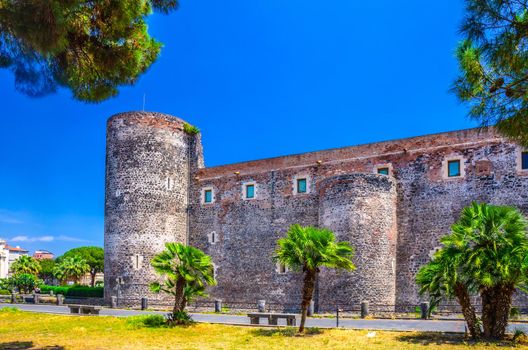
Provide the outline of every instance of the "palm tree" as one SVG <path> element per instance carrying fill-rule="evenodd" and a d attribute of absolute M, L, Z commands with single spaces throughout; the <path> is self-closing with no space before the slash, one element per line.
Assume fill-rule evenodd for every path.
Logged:
<path fill-rule="evenodd" d="M 41 267 L 38 261 L 32 257 L 24 255 L 18 258 L 12 265 L 11 269 L 14 275 L 25 274 L 29 274 L 37 276 L 41 269 Z"/>
<path fill-rule="evenodd" d="M 428 293 L 430 300 L 430 310 L 439 304 L 443 298 L 448 299 L 455 298 L 461 306 L 463 315 L 466 321 L 470 335 L 474 339 L 478 339 L 481 335 L 480 325 L 474 307 L 471 302 L 471 292 L 475 291 L 474 284 L 471 284 L 460 271 L 462 255 L 460 250 L 454 247 L 450 247 L 439 250 L 434 256 L 431 262 L 421 267 L 416 277 L 416 281 L 420 287 L 419 293 L 422 295 Z"/>
<path fill-rule="evenodd" d="M 184 312 L 187 302 L 198 296 L 205 296 L 205 289 L 207 285 L 211 286 L 216 284 L 214 277 L 214 269 L 211 257 L 196 248 L 179 243 L 165 243 L 165 250 L 153 258 L 151 263 L 157 273 L 165 279 L 161 282 L 155 282 L 150 285 L 152 291 L 158 293 L 161 291 L 174 296 L 173 316 L 180 312 Z"/>
<path fill-rule="evenodd" d="M 483 336 L 487 339 L 500 339 L 504 337 L 508 321 L 513 294 L 516 289 L 525 286 L 528 280 L 528 237 L 526 220 L 516 208 L 505 206 L 471 203 L 473 204 L 463 209 L 460 218 L 451 228 L 451 233 L 441 239 L 443 247 L 428 265 L 422 269 L 418 275 L 418 282 L 422 287 L 423 292 L 427 291 L 434 296 L 440 295 L 439 290 L 443 292 L 444 296 L 455 295 L 462 306 L 469 327 L 476 319 L 472 306 L 468 308 L 469 297 L 468 293 L 479 293 L 482 304 L 482 316 Z M 475 328 L 475 336 L 479 330 Z M 462 293 L 460 298 L 457 292 Z M 440 283 L 442 287 L 435 286 Z"/>
<path fill-rule="evenodd" d="M 301 307 L 302 311 L 299 333 L 304 332 L 304 327 L 307 315 L 308 305 L 312 299 L 316 278 L 321 267 L 335 268 L 353 271 L 355 267 L 351 260 L 354 254 L 354 250 L 348 242 L 336 242 L 333 232 L 327 229 L 321 229 L 309 226 L 305 227 L 295 224 L 290 227 L 287 233 L 287 236 L 278 240 L 278 248 L 273 260 L 288 267 L 294 271 L 299 271 L 304 274 L 304 278 Z"/>
<path fill-rule="evenodd" d="M 66 257 L 62 259 L 59 264 L 55 266 L 54 270 L 54 274 L 57 279 L 61 281 L 63 284 L 69 280 L 71 280 L 77 283 L 80 281 L 81 277 L 85 275 L 90 269 L 90 267 L 84 259 L 79 256 L 75 255 L 75 256 Z"/>
<path fill-rule="evenodd" d="M 464 259 L 467 274 L 478 287 L 482 303 L 482 322 L 484 330 L 484 337 L 491 339 L 503 339 L 508 322 L 513 294 L 516 288 L 524 283 L 528 277 L 528 267 L 526 259 L 528 252 L 528 240 L 527 223 L 524 217 L 516 208 L 505 206 L 497 206 L 473 203 L 472 205 L 464 209 L 459 220 L 452 228 L 451 238 L 444 244 L 460 247 L 465 250 Z"/>

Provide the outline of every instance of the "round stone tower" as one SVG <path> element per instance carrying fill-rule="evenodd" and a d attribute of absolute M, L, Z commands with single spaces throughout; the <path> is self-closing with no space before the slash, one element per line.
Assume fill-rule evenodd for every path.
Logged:
<path fill-rule="evenodd" d="M 105 301 L 110 302 L 112 296 L 117 296 L 121 305 L 138 304 L 141 297 L 148 297 L 154 299 L 164 297 L 153 295 L 149 292 L 149 284 L 156 278 L 150 262 L 154 255 L 162 251 L 166 242 L 179 242 L 186 243 L 188 239 L 188 219 L 187 215 L 190 181 L 193 171 L 198 167 L 204 166 L 199 135 L 188 134 L 184 130 L 184 121 L 172 116 L 149 112 L 129 112 L 112 116 L 107 123 L 107 133 L 105 215 L 104 247 L 105 251 Z"/>
<path fill-rule="evenodd" d="M 337 305 L 344 307 L 358 306 L 361 301 L 368 300 L 374 309 L 374 304 L 395 306 L 395 291 L 396 251 L 397 237 L 396 204 L 397 197 L 395 180 L 389 176 L 374 174 L 347 174 L 324 179 L 318 186 L 320 196 L 319 225 L 334 231 L 338 240 L 349 241 L 356 250 L 354 260 L 357 269 L 352 272 L 345 272 L 325 269 L 321 272 L 318 283 L 319 289 L 319 309 L 332 309 Z"/>

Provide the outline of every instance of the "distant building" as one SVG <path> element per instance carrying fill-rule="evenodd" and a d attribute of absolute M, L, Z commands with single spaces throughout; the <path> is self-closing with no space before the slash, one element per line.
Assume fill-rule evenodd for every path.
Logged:
<path fill-rule="evenodd" d="M 6 278 L 8 277 L 9 267 L 9 249 L 7 248 L 7 244 L 5 240 L 0 240 L 0 278 Z"/>
<path fill-rule="evenodd" d="M 29 255 L 29 251 L 20 247 L 20 246 L 13 247 L 13 246 L 6 245 L 6 247 L 9 251 L 9 264 L 11 267 L 11 264 L 15 262 L 20 256 L 27 256 Z"/>
<path fill-rule="evenodd" d="M 54 259 L 54 254 L 46 250 L 36 250 L 34 254 L 33 253 L 33 258 L 37 259 L 38 260 L 50 260 Z"/>
<path fill-rule="evenodd" d="M 29 255 L 29 251 L 22 248 L 18 246 L 14 247 L 8 245 L 6 241 L 0 238 L 0 278 L 7 278 L 9 275 L 9 271 L 12 264 L 21 256 L 25 255 Z"/>

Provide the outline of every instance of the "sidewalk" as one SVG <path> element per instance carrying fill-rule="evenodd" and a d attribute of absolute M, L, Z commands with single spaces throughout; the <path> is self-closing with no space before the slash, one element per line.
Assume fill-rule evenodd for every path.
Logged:
<path fill-rule="evenodd" d="M 357 319 L 340 319 L 340 327 L 352 329 L 384 330 L 407 331 L 453 332 L 464 332 L 464 321 L 410 320 L 401 320 L 373 319 L 369 320 Z M 215 323 L 238 325 L 249 325 L 249 321 L 248 317 L 244 316 L 217 314 L 208 314 L 192 313 L 191 316 L 196 322 Z M 7 306 L 13 306 L 21 310 L 25 311 L 69 315 L 69 308 L 66 306 L 21 304 L 0 304 L 0 307 Z M 166 312 L 117 309 L 103 308 L 99 315 L 108 316 L 115 316 L 122 317 L 151 314 L 166 314 Z M 332 328 L 336 327 L 336 322 L 335 318 L 309 318 L 306 323 L 307 327 Z M 511 323 L 508 330 L 513 331 L 518 328 L 528 333 L 528 324 L 524 323 Z"/>

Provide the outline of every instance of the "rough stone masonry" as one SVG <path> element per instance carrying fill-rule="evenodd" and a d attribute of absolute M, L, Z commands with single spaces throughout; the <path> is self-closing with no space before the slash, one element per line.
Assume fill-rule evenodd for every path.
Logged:
<path fill-rule="evenodd" d="M 148 112 L 131 112 L 115 115 L 108 120 L 107 139 L 105 226 L 105 298 L 108 303 L 113 295 L 127 303 L 136 305 L 143 296 L 157 301 L 168 297 L 149 293 L 148 284 L 157 278 L 149 261 L 162 250 L 165 242 L 183 242 L 202 249 L 213 258 L 218 285 L 209 289 L 210 298 L 255 304 L 259 299 L 289 307 L 297 306 L 300 299 L 301 276 L 271 262 L 277 239 L 284 236 L 290 224 L 312 225 L 332 229 L 340 240 L 349 240 L 356 250 L 354 273 L 323 270 L 319 275 L 314 301 L 318 310 L 357 306 L 363 300 L 390 308 L 415 305 L 419 299 L 414 278 L 420 266 L 428 261 L 462 208 L 475 200 L 504 205 L 513 205 L 528 215 L 528 169 L 523 169 L 520 156 L 524 150 L 500 137 L 491 129 L 471 129 L 212 167 L 204 167 L 200 136 L 185 133 L 183 120 L 167 115 Z M 458 164 L 458 173 L 450 174 L 449 167 Z"/>

